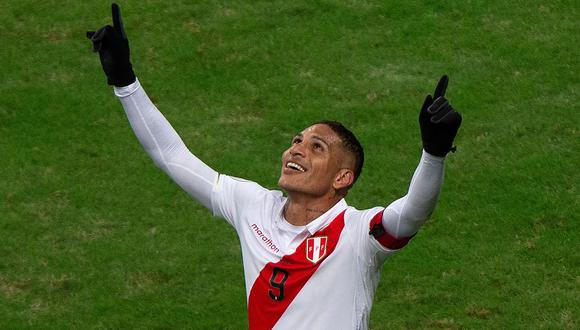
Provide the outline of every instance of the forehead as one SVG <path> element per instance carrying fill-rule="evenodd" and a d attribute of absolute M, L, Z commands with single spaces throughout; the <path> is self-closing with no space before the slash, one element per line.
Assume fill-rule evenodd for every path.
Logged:
<path fill-rule="evenodd" d="M 313 137 L 317 137 L 323 139 L 326 143 L 331 144 L 336 144 L 341 142 L 340 138 L 329 126 L 322 124 L 316 124 L 311 126 L 310 126 L 303 130 L 300 134 L 306 138 Z"/>

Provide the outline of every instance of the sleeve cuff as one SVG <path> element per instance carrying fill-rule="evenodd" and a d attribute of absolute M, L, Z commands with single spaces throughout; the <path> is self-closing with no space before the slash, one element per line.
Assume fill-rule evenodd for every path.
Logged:
<path fill-rule="evenodd" d="M 444 162 L 445 158 L 444 156 L 442 157 L 432 155 L 427 152 L 423 149 L 422 152 L 422 158 L 423 158 L 428 161 L 430 161 L 442 163 Z"/>
<path fill-rule="evenodd" d="M 129 85 L 121 87 L 114 87 L 114 92 L 117 97 L 122 98 L 127 97 L 131 95 L 137 91 L 141 86 L 139 80 L 136 78 L 135 82 Z"/>
<path fill-rule="evenodd" d="M 408 243 L 414 236 L 397 238 L 392 235 L 386 231 L 382 222 L 383 214 L 384 210 L 382 210 L 373 217 L 370 222 L 369 227 L 369 235 L 374 237 L 375 240 L 384 248 L 390 250 L 397 250 L 401 249 L 408 244 Z"/>

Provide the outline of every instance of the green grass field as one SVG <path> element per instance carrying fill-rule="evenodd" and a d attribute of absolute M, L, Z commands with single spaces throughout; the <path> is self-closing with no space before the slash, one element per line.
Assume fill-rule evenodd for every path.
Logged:
<path fill-rule="evenodd" d="M 252 180 L 276 189 L 280 155 L 294 134 L 318 119 L 338 119 L 358 134 L 367 154 L 362 176 L 347 200 L 359 209 L 388 204 L 405 193 L 421 151 L 417 117 L 422 102 L 444 72 L 451 77 L 447 95 L 465 119 L 456 141 L 458 152 L 448 157 L 444 189 L 436 212 L 407 248 L 385 264 L 371 319 L 371 329 L 576 329 L 580 326 L 579 177 L 580 4 L 576 1 L 325 1 L 120 1 L 136 72 L 145 88 L 194 153 L 218 171 Z M 4 0 L 0 6 L 0 328 L 161 328 L 240 329 L 247 327 L 246 304 L 240 251 L 235 231 L 193 201 L 154 166 L 134 136 L 84 33 L 110 22 L 110 2 Z"/>

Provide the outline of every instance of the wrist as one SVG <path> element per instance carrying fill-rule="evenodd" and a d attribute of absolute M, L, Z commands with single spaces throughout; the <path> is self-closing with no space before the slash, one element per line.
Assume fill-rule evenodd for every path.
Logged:
<path fill-rule="evenodd" d="M 446 156 L 439 156 L 431 154 L 427 151 L 424 148 L 422 151 L 422 157 L 426 159 L 431 161 L 442 162 L 445 160 Z"/>
<path fill-rule="evenodd" d="M 108 76 L 108 84 L 111 85 L 118 87 L 124 87 L 132 84 L 136 81 L 136 77 L 134 73 L 130 64 L 129 64 L 128 68 L 125 68 L 125 70 L 119 72 L 115 72 Z"/>
<path fill-rule="evenodd" d="M 137 91 L 141 86 L 139 81 L 136 77 L 134 82 L 126 86 L 114 86 L 114 92 L 116 96 L 120 98 L 127 97 L 131 95 Z"/>

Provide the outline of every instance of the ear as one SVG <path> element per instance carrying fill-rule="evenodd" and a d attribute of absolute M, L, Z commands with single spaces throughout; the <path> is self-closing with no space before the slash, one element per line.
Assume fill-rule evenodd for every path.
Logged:
<path fill-rule="evenodd" d="M 333 183 L 333 188 L 336 190 L 342 190 L 349 187 L 353 184 L 354 180 L 354 174 L 353 170 L 349 169 L 345 169 L 343 168 L 338 172 Z"/>

